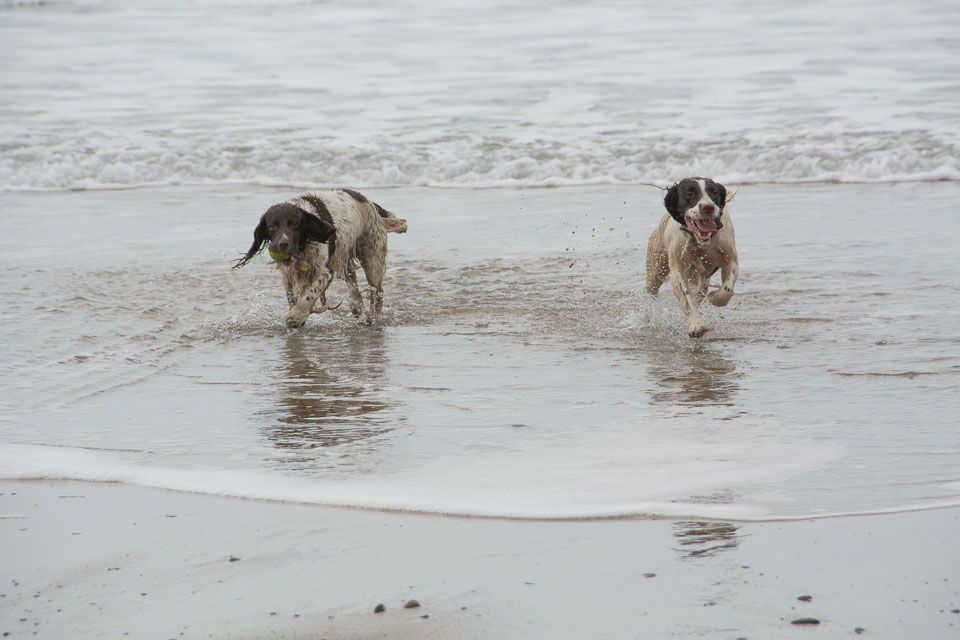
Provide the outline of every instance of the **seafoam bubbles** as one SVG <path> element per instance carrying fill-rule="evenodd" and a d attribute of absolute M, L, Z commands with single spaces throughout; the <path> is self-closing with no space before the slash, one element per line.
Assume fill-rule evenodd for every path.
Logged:
<path fill-rule="evenodd" d="M 741 493 L 815 469 L 842 454 L 838 449 L 807 442 L 777 443 L 754 438 L 740 443 L 695 442 L 678 436 L 655 436 L 634 424 L 624 423 L 612 431 L 588 432 L 573 441 L 556 442 L 555 435 L 529 436 L 525 446 L 500 447 L 502 455 L 488 456 L 483 447 L 465 448 L 458 453 L 404 469 L 345 477 L 340 473 L 311 478 L 272 473 L 249 466 L 249 461 L 235 459 L 229 468 L 166 466 L 150 452 L 132 450 L 95 450 L 73 447 L 0 444 L 0 478 L 7 480 L 72 480 L 121 483 L 170 490 L 242 498 L 393 511 L 520 519 L 676 516 L 759 519 L 780 515 L 768 508 L 769 496 L 756 501 Z M 712 493 L 717 485 L 738 487 L 738 499 L 704 500 L 701 495 Z M 590 441 L 589 446 L 578 446 L 577 440 Z"/>
<path fill-rule="evenodd" d="M 312 186 L 339 184 L 386 186 L 435 186 L 454 187 L 547 186 L 605 184 L 666 183 L 680 175 L 710 175 L 727 182 L 888 182 L 922 180 L 960 180 L 960 154 L 957 141 L 919 130 L 886 136 L 863 133 L 821 139 L 809 132 L 786 134 L 777 139 L 753 142 L 734 134 L 700 143 L 678 136 L 595 139 L 587 132 L 556 140 L 517 140 L 506 136 L 438 137 L 427 141 L 391 140 L 391 135 L 380 136 L 376 145 L 363 140 L 295 139 L 279 133 L 263 135 L 257 145 L 237 145 L 232 137 L 213 132 L 204 136 L 154 138 L 149 134 L 120 136 L 91 133 L 83 140 L 54 140 L 43 136 L 2 141 L 7 151 L 0 160 L 0 190 L 98 189 L 177 184 L 246 184 Z"/>

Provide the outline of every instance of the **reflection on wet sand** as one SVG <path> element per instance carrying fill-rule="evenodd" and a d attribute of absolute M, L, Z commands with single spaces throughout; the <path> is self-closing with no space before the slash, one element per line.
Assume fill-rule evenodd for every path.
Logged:
<path fill-rule="evenodd" d="M 674 535 L 678 540 L 681 546 L 678 550 L 684 558 L 696 558 L 713 556 L 725 551 L 734 549 L 739 546 L 741 536 L 738 532 L 739 528 L 736 524 L 720 522 L 685 521 L 674 522 Z"/>
<path fill-rule="evenodd" d="M 687 405 L 692 406 L 719 405 L 734 406 L 739 386 L 737 381 L 742 375 L 732 361 L 725 357 L 721 351 L 705 343 L 700 343 L 690 346 L 675 347 L 672 343 L 653 344 L 646 354 L 650 360 L 649 373 L 656 387 L 651 393 L 651 398 L 654 403 Z"/>
<path fill-rule="evenodd" d="M 288 336 L 282 349 L 284 358 L 283 375 L 277 384 L 281 390 L 276 399 L 280 415 L 269 429 L 268 436 L 277 447 L 299 449 L 334 446 L 357 441 L 381 434 L 390 429 L 392 421 L 384 410 L 391 406 L 380 398 L 382 381 L 387 365 L 383 331 L 360 329 L 335 335 L 319 337 L 296 334 Z"/>

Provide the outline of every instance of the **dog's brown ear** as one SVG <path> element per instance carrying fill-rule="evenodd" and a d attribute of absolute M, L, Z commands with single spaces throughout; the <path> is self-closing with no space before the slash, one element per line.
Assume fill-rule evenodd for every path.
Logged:
<path fill-rule="evenodd" d="M 684 213 L 678 209 L 679 201 L 679 183 L 676 183 L 668 189 L 664 199 L 664 204 L 667 211 L 673 218 L 682 224 L 684 224 Z"/>
<path fill-rule="evenodd" d="M 245 255 L 236 262 L 232 268 L 236 268 L 241 267 L 248 263 L 253 257 L 261 251 L 269 236 L 266 224 L 266 217 L 264 214 L 260 219 L 258 224 L 254 231 L 254 239 L 253 243 Z"/>
<path fill-rule="evenodd" d="M 300 245 L 299 249 L 302 251 L 308 241 L 328 244 L 329 249 L 328 253 L 332 255 L 335 247 L 336 231 L 332 225 L 314 214 L 305 211 L 301 219 L 300 232 Z"/>

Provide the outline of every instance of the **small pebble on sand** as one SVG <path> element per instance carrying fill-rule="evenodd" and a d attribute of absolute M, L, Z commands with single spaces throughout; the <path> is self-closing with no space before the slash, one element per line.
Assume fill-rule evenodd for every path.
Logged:
<path fill-rule="evenodd" d="M 381 603 L 375 606 L 374 613 L 382 613 L 386 611 L 386 608 L 384 604 Z"/>
<path fill-rule="evenodd" d="M 815 618 L 809 617 L 805 617 L 803 618 L 799 618 L 791 621 L 791 624 L 798 625 L 816 625 L 820 624 L 820 620 Z"/>
<path fill-rule="evenodd" d="M 404 604 L 404 608 L 410 609 L 415 608 L 417 608 L 421 606 L 419 602 L 414 599 L 410 599 L 412 600 L 409 600 Z"/>

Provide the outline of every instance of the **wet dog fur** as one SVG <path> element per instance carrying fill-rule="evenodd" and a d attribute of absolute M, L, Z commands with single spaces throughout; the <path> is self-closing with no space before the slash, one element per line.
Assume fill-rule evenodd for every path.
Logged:
<path fill-rule="evenodd" d="M 365 314 L 371 323 L 380 321 L 383 302 L 383 280 L 386 270 L 387 232 L 406 233 L 407 223 L 356 191 L 348 189 L 330 189 L 304 193 L 285 202 L 274 205 L 263 214 L 255 228 L 253 244 L 233 268 L 244 266 L 267 245 L 270 252 L 289 255 L 288 259 L 275 262 L 281 272 L 289 306 L 284 322 L 288 328 L 301 328 L 312 313 L 321 313 L 329 309 L 326 300 L 326 292 L 334 277 L 343 277 L 349 290 L 350 310 L 357 318 L 364 314 L 364 306 L 357 282 L 355 260 L 359 262 L 369 286 L 369 309 Z"/>
<path fill-rule="evenodd" d="M 646 291 L 655 296 L 668 277 L 686 317 L 688 336 L 700 337 L 709 330 L 699 310 L 700 303 L 706 298 L 716 306 L 727 306 L 733 294 L 739 268 L 733 225 L 726 207 L 727 193 L 723 185 L 706 178 L 686 178 L 671 186 L 665 195 L 664 202 L 667 211 L 649 239 L 646 261 L 647 270 Z M 717 270 L 721 271 L 722 281 L 719 288 L 708 294 L 710 278 Z"/>

